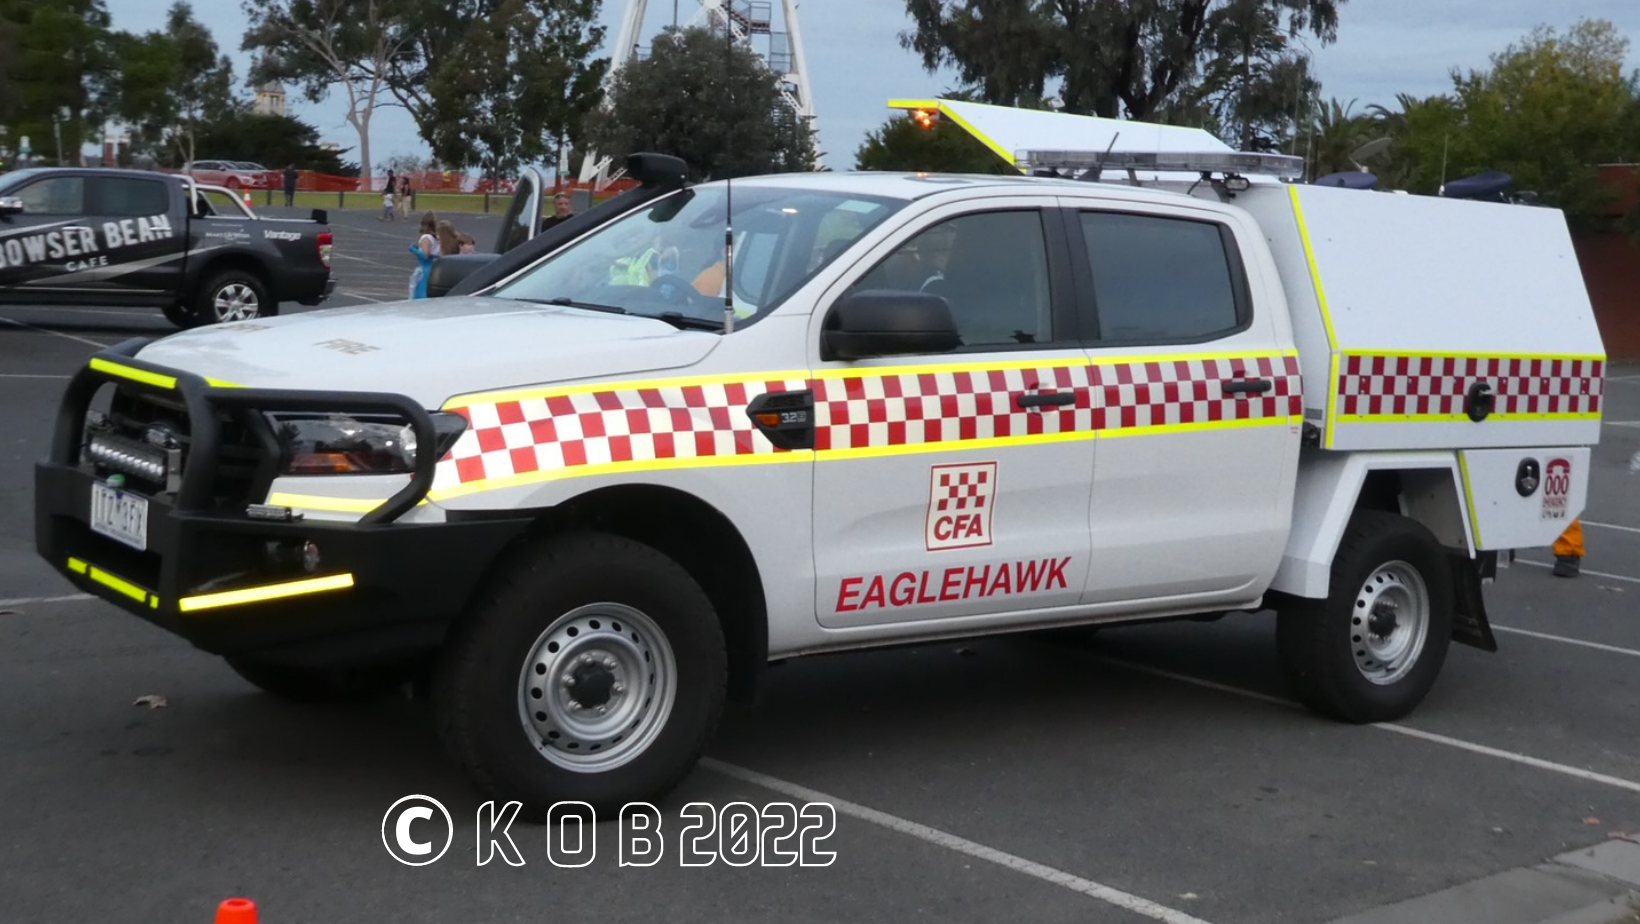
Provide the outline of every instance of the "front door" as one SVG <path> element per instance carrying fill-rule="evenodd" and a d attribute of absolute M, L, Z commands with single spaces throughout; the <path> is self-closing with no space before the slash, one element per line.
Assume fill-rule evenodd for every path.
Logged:
<path fill-rule="evenodd" d="M 515 186 L 515 193 L 503 218 L 496 245 L 496 254 L 503 254 L 533 238 L 538 232 L 544 184 L 540 172 L 527 167 L 522 170 Z"/>
<path fill-rule="evenodd" d="M 1000 613 L 1033 614 L 1078 603 L 1088 572 L 1088 523 L 1093 447 L 1086 353 L 1079 342 L 1070 295 L 1066 236 L 1049 199 L 1012 197 L 945 207 L 913 221 L 858 267 L 862 275 L 838 284 L 833 297 L 864 290 L 923 291 L 947 298 L 965 344 L 955 352 L 845 362 L 816 360 L 814 367 L 816 438 L 814 534 L 818 621 L 837 629 Z M 822 302 L 812 321 L 815 340 L 830 302 Z"/>
<path fill-rule="evenodd" d="M 1272 277 L 1245 264 L 1236 236 L 1258 233 L 1223 210 L 1185 206 L 1105 205 L 1087 198 L 1066 200 L 1085 329 L 1089 329 L 1099 441 L 1091 504 L 1092 560 L 1083 603 L 1122 605 L 1123 612 L 1236 606 L 1248 601 L 1279 564 L 1289 522 L 1301 432 L 1302 407 L 1296 353 L 1280 300 L 1253 300 Z"/>
<path fill-rule="evenodd" d="M 87 213 L 89 183 L 84 175 L 55 174 L 43 176 L 7 190 L 3 197 L 20 199 L 22 211 L 0 213 L 0 301 L 15 303 L 60 302 L 72 299 L 99 285 L 74 278 L 81 270 L 92 268 L 107 260 L 107 253 Z"/>

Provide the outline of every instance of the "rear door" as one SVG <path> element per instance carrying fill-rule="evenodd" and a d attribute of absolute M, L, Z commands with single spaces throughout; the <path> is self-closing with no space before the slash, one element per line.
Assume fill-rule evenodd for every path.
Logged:
<path fill-rule="evenodd" d="M 539 231 L 544 183 L 541 174 L 533 168 L 524 168 L 521 172 L 515 188 L 515 193 L 504 215 L 495 250 L 497 254 L 503 254 L 533 238 Z"/>
<path fill-rule="evenodd" d="M 1092 550 L 1084 604 L 1126 604 L 1123 611 L 1155 611 L 1246 603 L 1272 577 L 1284 547 L 1301 437 L 1302 408 L 1296 352 L 1273 268 L 1245 259 L 1239 240 L 1259 233 L 1251 221 L 1210 203 L 1153 204 L 1089 198 L 1065 199 L 1067 227 L 1076 259 L 1078 302 L 1093 364 L 1094 424 L 1099 433 L 1090 510 Z"/>
<path fill-rule="evenodd" d="M 98 240 L 107 248 L 107 265 L 86 268 L 70 276 L 77 282 L 109 289 L 108 294 L 131 300 L 159 298 L 181 287 L 187 243 L 186 217 L 183 212 L 184 197 L 176 193 L 180 187 L 164 179 L 122 176 L 103 176 L 90 178 L 91 213 L 95 214 Z"/>
<path fill-rule="evenodd" d="M 83 174 L 49 174 L 28 180 L 6 191 L 5 197 L 21 200 L 22 211 L 0 215 L 0 301 L 14 303 L 59 302 L 75 298 L 93 283 L 72 277 L 81 269 L 101 263 L 108 257 L 87 215 L 89 182 Z"/>

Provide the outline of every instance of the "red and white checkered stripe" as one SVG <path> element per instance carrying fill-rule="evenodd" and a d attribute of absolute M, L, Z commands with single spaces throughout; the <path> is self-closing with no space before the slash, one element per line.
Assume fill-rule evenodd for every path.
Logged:
<path fill-rule="evenodd" d="M 1497 399 L 1493 414 L 1568 415 L 1598 413 L 1602 396 L 1604 364 L 1601 360 L 1421 357 L 1347 354 L 1343 357 L 1337 387 L 1338 413 L 1345 417 L 1464 414 L 1466 392 L 1477 380 L 1489 383 Z"/>
<path fill-rule="evenodd" d="M 452 408 L 471 424 L 439 466 L 434 490 L 540 472 L 615 463 L 783 454 L 755 429 L 745 410 L 752 399 L 765 392 L 813 390 L 815 402 L 815 450 L 825 452 L 1155 426 L 1209 424 L 1251 419 L 1287 419 L 1303 413 L 1297 358 L 1268 357 L 902 373 L 769 381 L 727 381 L 702 385 L 631 388 L 478 403 Z M 1013 402 L 1016 393 L 1073 391 L 1072 405 L 1021 409 Z M 1221 383 L 1242 376 L 1273 379 L 1275 388 L 1262 395 L 1223 395 Z"/>

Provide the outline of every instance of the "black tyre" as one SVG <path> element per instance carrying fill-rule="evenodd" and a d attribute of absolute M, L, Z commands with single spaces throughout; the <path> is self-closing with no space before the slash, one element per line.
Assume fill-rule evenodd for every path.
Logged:
<path fill-rule="evenodd" d="M 1311 710 L 1345 722 L 1364 723 L 1396 720 L 1410 713 L 1427 695 L 1442 668 L 1451 641 L 1454 592 L 1446 553 L 1427 528 L 1405 517 L 1378 511 L 1360 511 L 1351 519 L 1333 561 L 1328 600 L 1287 599 L 1278 614 L 1278 644 L 1282 665 L 1293 691 Z"/>
<path fill-rule="evenodd" d="M 520 818 L 541 822 L 554 802 L 587 802 L 596 818 L 610 818 L 628 801 L 658 802 L 692 770 L 721 719 L 727 687 L 727 657 L 721 625 L 707 596 L 683 568 L 657 550 L 620 536 L 584 533 L 536 540 L 498 567 L 491 591 L 480 598 L 453 633 L 434 678 L 433 703 L 441 738 L 476 786 L 489 798 L 523 803 Z"/>
<path fill-rule="evenodd" d="M 192 308 L 198 324 L 224 323 L 272 316 L 277 313 L 277 307 L 272 301 L 266 284 L 260 276 L 248 270 L 233 268 L 214 272 L 197 291 Z"/>
<path fill-rule="evenodd" d="M 202 323 L 198 315 L 194 313 L 191 307 L 182 305 L 167 305 L 162 310 L 165 318 L 178 328 L 189 329 L 198 326 Z"/>
<path fill-rule="evenodd" d="M 224 659 L 230 668 L 242 678 L 266 692 L 286 701 L 298 703 L 337 703 L 362 701 L 382 696 L 409 681 L 413 673 L 411 667 L 317 668 L 281 664 L 250 657 L 231 656 Z"/>

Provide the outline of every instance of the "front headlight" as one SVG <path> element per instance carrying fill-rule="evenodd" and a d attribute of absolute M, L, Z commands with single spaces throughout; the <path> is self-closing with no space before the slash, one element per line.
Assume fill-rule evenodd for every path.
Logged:
<path fill-rule="evenodd" d="M 281 449 L 280 473 L 287 475 L 386 474 L 408 474 L 414 472 L 418 448 L 414 429 L 403 417 L 368 415 L 269 413 L 268 417 Z M 459 415 L 436 411 L 432 416 L 436 435 L 435 457 L 442 457 L 466 429 L 466 420 Z"/>

